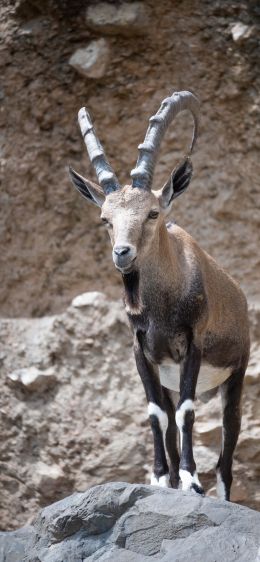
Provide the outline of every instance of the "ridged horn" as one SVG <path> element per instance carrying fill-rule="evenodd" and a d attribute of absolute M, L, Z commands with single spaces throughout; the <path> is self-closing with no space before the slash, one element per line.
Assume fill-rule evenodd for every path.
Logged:
<path fill-rule="evenodd" d="M 192 113 L 194 124 L 192 141 L 187 156 L 191 155 L 198 135 L 199 113 L 199 102 L 196 96 L 188 91 L 183 91 L 174 93 L 163 101 L 157 113 L 149 119 L 150 123 L 143 143 L 138 146 L 139 155 L 137 161 L 136 166 L 131 172 L 132 182 L 132 186 L 147 189 L 151 189 L 154 171 L 161 143 L 166 131 L 170 124 L 177 115 L 184 110 L 188 110 Z"/>
<path fill-rule="evenodd" d="M 81 131 L 88 153 L 91 163 L 94 168 L 100 185 L 106 195 L 121 188 L 120 184 L 112 168 L 108 162 L 103 148 L 97 136 L 89 114 L 85 107 L 84 107 L 79 110 L 78 116 L 78 120 Z"/>

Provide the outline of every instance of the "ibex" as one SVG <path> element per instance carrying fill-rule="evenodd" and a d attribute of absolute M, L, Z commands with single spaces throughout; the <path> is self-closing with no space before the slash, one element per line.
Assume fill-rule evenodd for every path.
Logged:
<path fill-rule="evenodd" d="M 192 93 L 183 90 L 165 99 L 156 115 L 152 116 L 143 144 L 139 145 L 139 154 L 136 166 L 131 172 L 132 184 L 122 187 L 107 160 L 85 107 L 79 111 L 79 123 L 89 156 L 97 174 L 99 186 L 70 169 L 71 181 L 87 200 L 101 208 L 101 218 L 108 230 L 113 248 L 112 255 L 115 266 L 121 272 L 125 289 L 124 300 L 133 334 L 136 364 L 145 390 L 154 443 L 154 466 L 150 484 L 178 487 L 180 478 L 183 490 L 192 490 L 200 494 L 205 494 L 199 480 L 193 455 L 192 438 L 195 396 L 220 386 L 223 406 L 222 446 L 217 466 L 217 488 L 219 497 L 229 500 L 232 480 L 232 460 L 240 429 L 241 417 L 241 396 L 244 376 L 249 356 L 249 330 L 246 298 L 234 280 L 180 227 L 165 220 L 171 210 L 174 199 L 187 190 L 192 174 L 191 154 L 198 134 L 199 102 Z M 184 110 L 189 110 L 194 118 L 193 137 L 188 156 L 173 170 L 167 183 L 159 190 L 151 190 L 154 170 L 161 142 L 168 127 L 176 115 Z M 180 435 L 180 447 L 177 443 L 177 427 Z M 176 407 L 176 391 L 179 395 Z"/>

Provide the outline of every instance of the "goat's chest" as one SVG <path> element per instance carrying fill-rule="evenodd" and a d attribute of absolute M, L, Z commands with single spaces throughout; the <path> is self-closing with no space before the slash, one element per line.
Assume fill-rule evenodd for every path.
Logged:
<path fill-rule="evenodd" d="M 167 330 L 162 330 L 155 324 L 151 323 L 143 337 L 143 349 L 146 357 L 159 365 L 166 360 L 179 364 L 183 360 L 186 355 L 189 344 L 190 335 L 189 331 L 179 327 L 173 332 L 167 334 Z"/>

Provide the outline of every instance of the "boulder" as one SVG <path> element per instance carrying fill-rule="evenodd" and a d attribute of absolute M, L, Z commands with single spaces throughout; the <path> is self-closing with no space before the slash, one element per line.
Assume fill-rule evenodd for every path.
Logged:
<path fill-rule="evenodd" d="M 76 308 L 95 307 L 99 307 L 106 306 L 106 299 L 104 294 L 96 291 L 92 291 L 94 292 L 87 292 L 79 295 L 75 297 L 72 301 L 72 306 Z"/>
<path fill-rule="evenodd" d="M 242 23 L 243 22 L 238 22 L 231 26 L 231 34 L 234 42 L 239 43 L 237 44 L 242 43 L 246 40 L 252 36 L 253 31 L 253 27 Z"/>
<path fill-rule="evenodd" d="M 8 379 L 13 383 L 21 385 L 25 389 L 32 392 L 42 392 L 49 389 L 57 383 L 57 377 L 55 371 L 51 368 L 42 371 L 35 366 L 31 366 L 27 368 L 18 369 L 9 374 L 8 375 Z"/>
<path fill-rule="evenodd" d="M 87 47 L 78 49 L 75 52 L 69 59 L 69 64 L 77 71 L 82 75 L 89 78 L 100 78 L 105 75 L 108 62 L 109 62 L 109 46 L 107 41 L 103 38 L 90 42 Z"/>
<path fill-rule="evenodd" d="M 148 8 L 141 2 L 133 2 L 131 3 L 125 2 L 116 5 L 108 2 L 101 2 L 88 6 L 86 14 L 86 20 L 89 27 L 102 33 L 115 34 L 130 35 L 143 32 L 149 23 L 149 15 Z"/>
<path fill-rule="evenodd" d="M 50 465 L 40 461 L 34 465 L 34 472 L 32 476 L 32 484 L 34 488 L 40 492 L 43 497 L 48 498 L 53 497 L 53 494 L 64 487 L 66 479 L 65 475 L 63 471 L 59 465 L 55 464 Z"/>
<path fill-rule="evenodd" d="M 163 562 L 186 562 L 187 558 L 193 562 L 242 562 L 255 561 L 260 543 L 260 514 L 252 510 L 226 502 L 203 498 L 193 493 L 164 489 L 156 487 L 122 483 L 111 483 L 95 487 L 84 493 L 73 495 L 42 510 L 31 527 L 25 528 L 21 532 L 5 533 L 0 534 L 0 562 L 19 562 L 23 559 L 27 562 L 92 562 L 97 561 L 116 562 L 141 562 L 158 559 Z"/>

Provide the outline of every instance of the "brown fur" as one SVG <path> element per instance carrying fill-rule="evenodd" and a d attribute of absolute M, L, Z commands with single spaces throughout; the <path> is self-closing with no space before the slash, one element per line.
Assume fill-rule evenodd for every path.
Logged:
<path fill-rule="evenodd" d="M 194 343 L 202 352 L 202 357 L 214 366 L 222 367 L 233 366 L 239 367 L 247 363 L 249 352 L 249 327 L 247 305 L 246 299 L 241 289 L 228 273 L 223 270 L 215 261 L 215 260 L 199 247 L 191 236 L 178 226 L 173 225 L 168 232 L 171 243 L 179 247 L 179 258 L 191 266 L 191 273 L 195 270 L 200 272 L 206 299 L 206 306 L 194 329 Z M 203 303 L 203 295 L 197 296 Z"/>
<path fill-rule="evenodd" d="M 171 224 L 167 229 L 165 219 L 171 209 L 171 204 L 167 207 L 163 198 L 169 188 L 169 183 L 159 191 L 149 191 L 127 186 L 102 198 L 102 210 L 101 217 L 107 221 L 107 227 L 113 246 L 130 244 L 136 251 L 134 270 L 139 272 L 139 281 L 135 288 L 136 295 L 129 298 L 127 287 L 127 276 L 124 276 L 126 290 L 125 299 L 126 310 L 135 330 L 139 324 L 147 324 L 149 318 L 150 326 L 147 325 L 146 352 L 158 363 L 168 356 L 173 358 L 180 355 L 176 352 L 176 339 L 180 333 L 184 333 L 187 341 L 191 336 L 196 347 L 201 350 L 203 360 L 216 367 L 225 368 L 238 368 L 247 364 L 249 353 L 249 329 L 246 298 L 238 285 L 206 252 L 201 249 L 190 235 L 177 225 Z M 84 180 L 90 192 L 100 200 L 101 195 L 99 186 Z M 157 220 L 149 220 L 148 215 L 151 210 L 160 212 Z M 160 354 L 154 351 L 160 348 Z"/>

